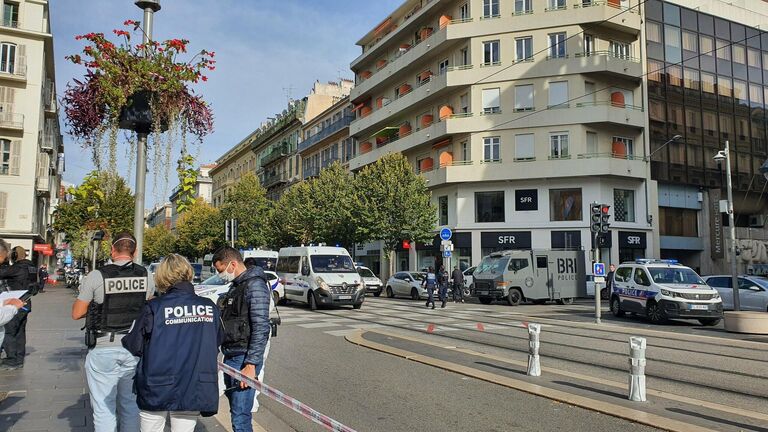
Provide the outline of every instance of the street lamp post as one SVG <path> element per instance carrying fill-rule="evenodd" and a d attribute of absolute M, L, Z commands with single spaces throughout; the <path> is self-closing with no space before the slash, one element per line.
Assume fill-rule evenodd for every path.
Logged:
<path fill-rule="evenodd" d="M 147 142 L 148 134 L 140 131 L 137 135 L 138 139 L 136 164 L 137 162 L 135 190 L 134 225 L 134 235 L 136 239 L 136 252 L 134 256 L 134 261 L 141 265 L 143 258 L 144 215 L 145 207 L 145 198 L 147 163 Z M 153 14 L 161 9 L 159 0 L 135 0 L 136 6 L 143 10 L 144 14 L 143 21 L 143 43 L 146 45 L 151 41 L 153 29 Z"/>
<path fill-rule="evenodd" d="M 725 162 L 726 166 L 727 200 L 727 212 L 729 217 L 730 233 L 731 274 L 732 278 L 733 305 L 735 311 L 740 311 L 740 303 L 738 281 L 738 269 L 736 259 L 736 232 L 735 219 L 733 207 L 732 184 L 732 177 L 730 159 L 730 150 L 729 141 L 725 141 L 725 149 L 720 151 L 714 156 L 714 160 L 720 162 Z"/>

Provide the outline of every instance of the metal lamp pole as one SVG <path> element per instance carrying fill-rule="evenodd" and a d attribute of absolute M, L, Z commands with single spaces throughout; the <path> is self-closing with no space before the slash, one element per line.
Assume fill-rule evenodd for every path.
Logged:
<path fill-rule="evenodd" d="M 134 256 L 134 262 L 142 265 L 144 226 L 145 198 L 147 163 L 147 133 L 139 132 L 138 134 L 136 179 L 135 186 L 134 229 L 134 235 L 136 239 L 136 252 Z M 143 24 L 143 43 L 146 45 L 151 41 L 153 28 L 153 14 L 161 9 L 159 0 L 136 0 L 135 5 L 144 11 Z"/>
<path fill-rule="evenodd" d="M 727 197 L 727 212 L 729 217 L 730 233 L 731 274 L 732 278 L 733 303 L 735 311 L 740 311 L 740 303 L 738 281 L 738 268 L 736 260 L 736 231 L 734 211 L 733 206 L 732 177 L 730 159 L 730 150 L 729 141 L 726 141 L 724 150 L 717 153 L 714 159 L 718 161 L 725 161 L 726 167 Z"/>

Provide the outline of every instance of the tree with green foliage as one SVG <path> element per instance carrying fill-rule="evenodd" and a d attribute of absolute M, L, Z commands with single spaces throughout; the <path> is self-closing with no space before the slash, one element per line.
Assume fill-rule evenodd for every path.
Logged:
<path fill-rule="evenodd" d="M 177 235 L 176 246 L 176 251 L 192 260 L 213 252 L 220 247 L 225 245 L 225 232 L 224 221 L 219 210 L 206 203 L 200 198 L 182 214 L 178 217 L 176 228 Z"/>
<path fill-rule="evenodd" d="M 122 231 L 132 231 L 133 225 L 133 211 L 134 197 L 123 178 L 114 173 L 93 171 L 86 176 L 80 185 L 71 187 L 67 191 L 70 199 L 59 204 L 54 212 L 52 228 L 56 231 L 65 234 L 65 239 L 73 245 L 73 252 L 77 258 L 90 257 L 90 239 L 95 231 L 102 230 L 106 233 L 98 259 L 107 259 L 109 252 L 109 239 L 112 235 Z"/>
<path fill-rule="evenodd" d="M 321 171 L 319 176 L 309 182 L 309 196 L 305 198 L 310 201 L 316 216 L 312 227 L 313 241 L 326 243 L 331 245 L 339 244 L 351 250 L 355 243 L 362 242 L 368 239 L 361 236 L 357 227 L 360 214 L 360 200 L 354 177 L 337 162 Z"/>
<path fill-rule="evenodd" d="M 242 249 L 266 246 L 268 242 L 269 222 L 271 207 L 270 202 L 266 196 L 266 192 L 255 175 L 248 173 L 240 179 L 231 193 L 227 195 L 221 207 L 221 213 L 224 220 L 235 219 L 238 223 L 238 238 L 235 245 Z"/>
<path fill-rule="evenodd" d="M 145 230 L 144 234 L 143 253 L 143 257 L 145 261 L 150 262 L 159 261 L 159 259 L 175 252 L 176 237 L 172 231 L 164 225 L 158 225 Z"/>
<path fill-rule="evenodd" d="M 428 190 L 426 180 L 414 172 L 406 157 L 398 153 L 394 153 L 385 156 L 362 170 L 356 177 L 358 196 L 361 204 L 357 207 L 357 216 L 353 218 L 357 227 L 359 238 L 368 240 L 381 240 L 390 266 L 390 275 L 393 271 L 393 253 L 398 244 L 404 240 L 423 242 L 432 241 L 437 221 L 437 209 L 431 202 L 431 194 Z"/>
<path fill-rule="evenodd" d="M 311 189 L 310 182 L 302 182 L 292 186 L 286 190 L 275 205 L 269 219 L 270 235 L 269 244 L 277 248 L 287 246 L 312 243 L 316 241 L 315 224 L 315 218 L 321 216 L 317 213 L 311 198 Z"/>

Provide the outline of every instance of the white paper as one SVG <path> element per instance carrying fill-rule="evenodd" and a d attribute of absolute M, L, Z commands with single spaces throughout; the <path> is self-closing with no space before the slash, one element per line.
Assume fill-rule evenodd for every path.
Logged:
<path fill-rule="evenodd" d="M 0 303 L 4 302 L 6 300 L 15 298 L 17 299 L 22 297 L 23 295 L 27 293 L 27 290 L 16 290 L 12 291 L 9 291 L 0 293 Z"/>

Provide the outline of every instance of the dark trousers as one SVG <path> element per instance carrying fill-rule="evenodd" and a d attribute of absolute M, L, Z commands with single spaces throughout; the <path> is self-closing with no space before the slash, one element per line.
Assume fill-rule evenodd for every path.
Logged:
<path fill-rule="evenodd" d="M 445 303 L 447 299 L 447 295 L 448 285 L 446 282 L 439 284 L 439 300 L 444 303 Z"/>
<path fill-rule="evenodd" d="M 434 294 L 435 286 L 433 285 L 427 285 L 426 288 L 428 294 L 427 305 L 428 307 L 430 304 L 434 305 Z"/>
<path fill-rule="evenodd" d="M 26 352 L 26 328 L 28 312 L 20 310 L 14 318 L 5 325 L 5 336 L 2 347 L 6 354 L 5 363 L 13 365 L 23 365 Z"/>
<path fill-rule="evenodd" d="M 453 299 L 455 302 L 464 300 L 463 299 L 463 284 L 461 283 L 453 283 Z"/>

